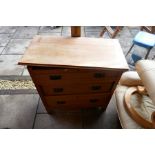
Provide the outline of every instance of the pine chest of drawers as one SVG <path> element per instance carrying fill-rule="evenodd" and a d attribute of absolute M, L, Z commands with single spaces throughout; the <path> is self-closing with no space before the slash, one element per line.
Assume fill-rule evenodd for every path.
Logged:
<path fill-rule="evenodd" d="M 74 109 L 75 108 L 82 108 L 101 107 L 106 108 L 118 82 L 122 73 L 129 69 L 120 46 L 118 40 L 114 39 L 90 38 L 82 38 L 62 37 L 40 36 L 36 36 L 32 41 L 29 47 L 22 58 L 19 63 L 21 65 L 27 65 L 28 70 L 34 83 L 43 102 L 48 112 L 49 112 L 53 109 L 62 108 Z"/>

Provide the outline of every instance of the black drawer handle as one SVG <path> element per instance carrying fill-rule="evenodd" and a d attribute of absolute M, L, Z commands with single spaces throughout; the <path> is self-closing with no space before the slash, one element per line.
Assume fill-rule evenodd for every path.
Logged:
<path fill-rule="evenodd" d="M 67 102 L 65 101 L 57 101 L 57 104 L 65 104 Z"/>
<path fill-rule="evenodd" d="M 59 80 L 63 77 L 60 75 L 51 75 L 50 78 L 50 80 Z"/>
<path fill-rule="evenodd" d="M 62 88 L 53 88 L 53 90 L 56 94 L 57 93 L 63 92 L 64 89 Z"/>
<path fill-rule="evenodd" d="M 95 85 L 97 86 L 92 86 L 92 88 L 91 89 L 95 91 L 98 90 L 102 89 L 101 88 L 101 86 Z"/>
<path fill-rule="evenodd" d="M 95 73 L 94 76 L 96 78 L 101 78 L 105 77 L 105 74 L 103 73 Z"/>
<path fill-rule="evenodd" d="M 96 103 L 100 100 L 97 99 L 90 99 L 90 103 Z"/>

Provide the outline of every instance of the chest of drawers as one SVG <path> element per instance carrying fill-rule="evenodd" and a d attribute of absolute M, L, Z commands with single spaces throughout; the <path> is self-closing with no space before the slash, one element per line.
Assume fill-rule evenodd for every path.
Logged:
<path fill-rule="evenodd" d="M 94 39 L 90 38 L 71 38 L 43 36 L 36 36 L 33 40 L 19 64 L 26 65 L 33 81 L 44 104 L 48 112 L 49 112 L 53 109 L 57 108 L 61 109 L 65 108 L 69 109 L 78 108 L 85 108 L 100 107 L 106 108 L 118 82 L 122 73 L 128 69 L 128 67 L 125 59 L 119 44 L 117 40 Z"/>

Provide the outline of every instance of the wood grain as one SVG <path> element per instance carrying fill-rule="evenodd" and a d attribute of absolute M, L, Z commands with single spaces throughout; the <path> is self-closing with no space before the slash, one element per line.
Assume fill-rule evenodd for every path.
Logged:
<path fill-rule="evenodd" d="M 71 36 L 74 37 L 80 37 L 81 35 L 81 26 L 71 26 Z"/>
<path fill-rule="evenodd" d="M 100 69 L 106 68 L 111 69 L 128 70 L 128 66 L 125 58 L 119 43 L 118 40 L 114 39 L 91 38 L 85 38 L 81 37 L 77 38 L 65 37 L 61 37 L 41 36 L 36 36 L 22 58 L 19 62 L 20 65 L 42 66 L 63 67 L 75 67 L 96 68 L 102 68 Z"/>
<path fill-rule="evenodd" d="M 106 108 L 109 102 L 122 73 L 127 70 L 128 70 L 128 66 L 119 43 L 118 40 L 95 38 L 81 38 L 62 37 L 40 36 L 36 36 L 32 41 L 29 47 L 22 58 L 19 63 L 21 65 L 27 65 L 32 79 L 45 106 L 46 110 L 50 113 L 53 108 L 65 108 L 69 109 L 76 108 L 89 108 L 101 106 L 101 107 Z"/>

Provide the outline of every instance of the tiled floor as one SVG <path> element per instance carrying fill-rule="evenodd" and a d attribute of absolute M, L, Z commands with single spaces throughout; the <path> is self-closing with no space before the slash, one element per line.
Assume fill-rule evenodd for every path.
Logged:
<path fill-rule="evenodd" d="M 89 128 L 91 129 L 96 128 L 100 129 L 109 128 L 120 128 L 120 126 L 116 110 L 114 103 L 114 97 L 111 101 L 108 107 L 104 113 L 97 109 L 89 110 L 83 110 L 66 112 L 64 111 L 55 111 L 52 115 L 48 115 L 38 95 L 36 94 L 17 94 L 15 95 L 0 95 L 0 128 L 40 128 L 38 129 L 47 128 L 53 128 L 51 129 L 60 128 Z M 23 55 L 25 50 L 28 46 L 32 38 L 36 35 L 42 35 L 65 36 L 71 36 L 70 27 L 59 27 L 54 29 L 50 26 L 33 26 L 17 27 L 12 26 L 8 27 L 2 27 L 1 25 L 0 30 L 0 78 L 4 79 L 9 77 L 10 79 L 14 78 L 29 78 L 29 74 L 27 71 L 26 67 L 17 65 L 18 61 Z M 139 30 L 139 27 L 123 27 L 123 28 L 116 37 L 119 41 L 125 55 L 132 43 L 133 38 Z M 82 27 L 82 36 L 91 37 L 98 37 L 103 27 L 90 27 Z M 136 54 L 145 55 L 145 51 L 140 48 L 135 48 L 133 50 Z M 155 54 L 155 50 L 154 48 L 148 58 L 151 59 Z M 110 38 L 106 32 L 102 38 Z M 130 55 L 129 55 L 127 59 L 130 59 Z"/>
<path fill-rule="evenodd" d="M 115 99 L 113 97 L 106 111 L 103 111 L 99 109 L 92 109 L 72 111 L 55 110 L 52 114 L 48 114 L 43 105 L 38 95 L 36 94 L 20 94 L 14 95 L 16 94 L 12 95 L 0 95 L 0 128 L 19 129 L 33 128 L 38 129 L 93 129 L 104 129 L 121 128 L 117 115 L 117 114 L 113 100 Z"/>

